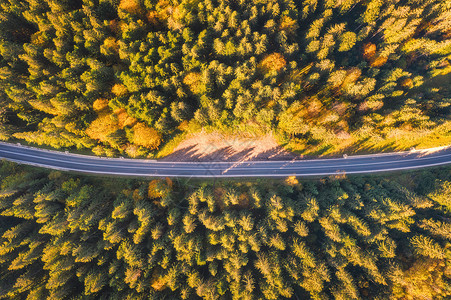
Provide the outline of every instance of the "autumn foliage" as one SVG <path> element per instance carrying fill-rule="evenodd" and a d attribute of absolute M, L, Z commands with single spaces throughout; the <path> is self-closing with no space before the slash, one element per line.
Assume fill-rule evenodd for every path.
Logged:
<path fill-rule="evenodd" d="M 279 53 L 275 53 L 268 55 L 261 61 L 259 65 L 262 70 L 266 73 L 274 71 L 280 71 L 286 65 L 286 61 L 283 55 Z"/>
<path fill-rule="evenodd" d="M 111 115 L 107 114 L 103 114 L 93 121 L 90 125 L 86 130 L 87 135 L 92 138 L 103 142 L 107 142 L 107 136 L 120 128 L 117 121 Z"/>
<path fill-rule="evenodd" d="M 97 112 L 99 112 L 107 108 L 108 108 L 108 104 L 109 102 L 108 100 L 103 98 L 98 98 L 100 99 L 95 100 L 93 104 L 93 109 Z"/>
<path fill-rule="evenodd" d="M 296 20 L 293 19 L 287 16 L 283 16 L 281 19 L 280 27 L 279 25 L 280 30 L 284 30 L 288 32 L 289 33 L 293 33 L 297 30 L 299 26 Z"/>
<path fill-rule="evenodd" d="M 162 141 L 161 134 L 159 133 L 154 129 L 147 126 L 143 123 L 137 123 L 133 128 L 133 143 L 151 149 L 159 148 L 158 147 Z"/>
<path fill-rule="evenodd" d="M 104 40 L 103 46 L 101 49 L 102 54 L 107 55 L 112 55 L 118 53 L 119 49 L 119 46 L 117 41 L 116 38 L 112 37 L 110 37 Z"/>
<path fill-rule="evenodd" d="M 363 54 L 364 58 L 368 60 L 372 60 L 375 55 L 376 51 L 376 45 L 372 43 L 368 43 L 364 45 Z"/>
<path fill-rule="evenodd" d="M 112 88 L 112 93 L 116 95 L 117 96 L 122 96 L 127 94 L 128 92 L 127 88 L 122 84 L 115 84 Z"/>
<path fill-rule="evenodd" d="M 201 82 L 201 74 L 197 72 L 190 72 L 184 77 L 183 82 L 186 86 L 187 85 L 192 93 L 197 94 L 202 91 L 201 90 L 200 84 Z"/>
<path fill-rule="evenodd" d="M 451 70 L 450 11 L 446 0 L 404 1 L 399 6 L 392 0 L 301 1 L 283 0 L 274 1 L 130 0 L 26 0 L 2 0 L 0 18 L 0 108 L 8 109 L 0 119 L 0 139 L 14 138 L 58 148 L 95 149 L 95 153 L 139 157 L 168 154 L 158 150 L 162 142 L 176 142 L 181 131 L 188 134 L 202 127 L 221 131 L 235 130 L 276 134 L 279 142 L 289 149 L 312 154 L 328 155 L 349 147 L 352 151 L 389 150 L 384 146 L 372 148 L 372 144 L 388 144 L 399 128 L 407 128 L 418 141 L 407 138 L 397 146 L 398 151 L 423 142 L 431 146 L 449 145 L 447 134 L 440 129 L 437 138 L 429 140 L 431 131 L 450 126 L 450 90 L 447 77 Z M 345 113 L 338 113 L 336 103 L 341 103 L 347 108 Z M 343 136 L 349 136 L 345 145 Z"/>
<path fill-rule="evenodd" d="M 114 115 L 116 116 L 118 123 L 118 125 L 122 128 L 126 126 L 133 126 L 137 121 L 137 119 L 133 117 L 130 116 L 124 108 L 121 108 L 114 110 Z"/>
<path fill-rule="evenodd" d="M 384 65 L 387 62 L 388 58 L 384 56 L 378 56 L 373 59 L 372 59 L 370 63 L 372 67 L 380 67 Z"/>
<path fill-rule="evenodd" d="M 297 176 L 290 176 L 285 179 L 285 183 L 288 185 L 293 186 L 297 185 L 299 182 L 297 178 L 295 177 Z"/>
<path fill-rule="evenodd" d="M 368 43 L 364 45 L 363 55 L 366 60 L 369 61 L 370 65 L 377 68 L 382 66 L 387 62 L 388 58 L 385 56 L 381 56 L 376 53 L 376 45 L 372 43 Z"/>
<path fill-rule="evenodd" d="M 121 0 L 119 5 L 119 9 L 126 11 L 129 13 L 134 14 L 138 14 L 142 13 L 142 8 L 138 0 Z"/>

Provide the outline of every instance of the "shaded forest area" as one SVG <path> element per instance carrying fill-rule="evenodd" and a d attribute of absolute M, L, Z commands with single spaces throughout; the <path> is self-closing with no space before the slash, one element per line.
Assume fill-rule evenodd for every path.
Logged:
<path fill-rule="evenodd" d="M 177 135 L 195 128 L 208 127 L 255 132 L 276 132 L 280 141 L 291 149 L 306 153 L 327 153 L 336 151 L 406 149 L 412 146 L 438 146 L 450 143 L 450 103 L 451 7 L 448 0 L 380 0 L 230 1 L 204 0 L 0 0 L 0 139 L 7 140 L 12 138 L 56 148 L 91 149 L 96 155 L 127 155 L 133 157 L 154 155 L 156 150 Z"/>
<path fill-rule="evenodd" d="M 230 181 L 208 182 L 103 178 L 74 175 L 0 162 L 0 298 L 21 299 L 286 299 L 449 299 L 451 295 L 451 169 L 445 168 L 379 177 L 324 178 L 318 181 L 258 181 L 245 183 Z"/>

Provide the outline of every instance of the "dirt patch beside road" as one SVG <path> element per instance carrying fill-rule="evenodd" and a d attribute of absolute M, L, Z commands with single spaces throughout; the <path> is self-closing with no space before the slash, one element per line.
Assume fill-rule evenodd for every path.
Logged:
<path fill-rule="evenodd" d="M 270 134 L 260 137 L 231 136 L 218 133 L 203 133 L 199 132 L 190 136 L 179 144 L 169 156 L 159 159 L 163 161 L 236 161 L 259 160 L 289 160 L 302 157 L 288 152 L 278 145 L 274 137 Z"/>

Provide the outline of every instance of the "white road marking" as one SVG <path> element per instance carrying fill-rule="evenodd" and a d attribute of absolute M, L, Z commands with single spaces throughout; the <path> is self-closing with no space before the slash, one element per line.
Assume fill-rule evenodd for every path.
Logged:
<path fill-rule="evenodd" d="M 64 171 L 70 171 L 108 176 L 109 175 L 147 177 L 193 177 L 197 178 L 220 177 L 231 177 L 229 178 L 238 177 L 278 177 L 297 176 L 301 177 L 316 176 L 344 175 L 349 174 L 360 174 L 377 173 L 397 171 L 411 169 L 419 169 L 424 168 L 445 165 L 450 163 L 448 162 L 444 162 L 427 165 L 395 168 L 384 169 L 380 170 L 375 170 L 353 171 L 336 173 L 336 171 L 329 173 L 304 173 L 306 174 L 299 173 L 277 174 L 259 174 L 237 175 L 213 175 L 209 174 L 201 175 L 179 175 L 157 174 L 124 173 L 120 173 L 116 172 L 106 173 L 94 171 L 81 170 L 69 168 L 65 168 L 52 166 L 43 164 L 33 163 L 25 163 L 19 160 L 9 159 L 11 161 L 21 164 L 25 164 L 40 167 L 54 169 Z"/>
<path fill-rule="evenodd" d="M 159 162 L 153 163 L 157 166 L 121 166 L 108 163 L 104 164 L 100 164 L 94 163 L 94 164 L 51 158 L 41 158 L 40 156 L 28 154 L 12 152 L 7 150 L 0 150 L 0 154 L 2 152 L 39 159 L 64 163 L 68 163 L 78 165 L 82 165 L 94 167 L 106 167 L 125 168 L 148 169 L 154 167 L 160 170 L 184 170 L 188 171 L 192 169 L 185 168 L 169 167 L 158 166 Z M 431 159 L 435 159 L 443 157 L 450 157 L 451 154 L 442 154 L 444 155 L 430 156 L 423 156 L 411 159 L 402 159 L 394 161 L 370 162 L 366 163 L 352 164 L 348 163 L 348 164 L 333 165 L 332 168 L 355 167 L 369 165 L 377 165 L 392 164 L 395 162 L 402 163 L 414 161 L 422 161 Z M 308 169 L 314 169 L 327 168 L 327 165 L 319 166 L 294 166 L 296 165 L 288 166 L 266 167 L 253 166 L 251 167 L 240 167 L 243 163 L 228 162 L 231 164 L 239 165 L 232 170 L 250 169 L 251 168 L 257 170 L 290 170 L 295 168 Z M 208 168 L 208 170 L 224 170 L 229 171 L 233 169 L 229 167 L 228 169 L 220 168 Z M 293 162 L 289 161 L 288 163 L 304 164 L 306 161 L 301 160 Z M 201 164 L 207 165 L 212 164 L 213 166 L 217 162 L 205 162 Z M 247 161 L 246 164 L 254 164 L 255 162 Z M 123 159 L 117 159 L 116 162 L 123 162 Z M 323 160 L 319 159 L 314 162 L 320 162 Z M 328 159 L 324 159 L 323 162 L 327 163 Z M 280 161 L 282 164 L 288 161 L 286 161 Z M 279 161 L 273 161 L 273 163 L 278 163 Z M 197 167 L 192 170 L 199 170 Z M 340 159 L 344 161 L 349 159 Z M 177 164 L 173 163 L 171 164 L 175 165 Z"/>
<path fill-rule="evenodd" d="M 363 174 L 415 169 L 451 164 L 451 159 L 436 163 L 430 163 L 426 161 L 451 157 L 451 153 L 436 155 L 441 150 L 451 149 L 450 146 L 444 147 L 420 150 L 378 154 L 349 156 L 345 158 L 319 159 L 280 161 L 249 161 L 227 162 L 168 162 L 143 159 L 107 159 L 98 157 L 60 152 L 21 146 L 0 142 L 0 147 L 6 147 L 12 151 L 0 149 L 0 153 L 11 154 L 20 158 L 5 158 L 18 163 L 60 170 L 103 175 L 141 176 L 152 177 L 196 177 L 200 178 L 217 177 L 284 177 L 292 175 L 299 176 L 321 176 L 341 174 Z M 82 166 L 89 166 L 93 168 L 113 168 L 117 171 L 107 172 L 109 171 L 84 170 Z M 362 166 L 373 166 L 371 169 L 352 171 L 345 170 Z M 416 165 L 401 167 L 388 167 L 394 164 L 409 164 L 416 161 Z M 47 163 L 38 163 L 20 159 L 25 158 L 30 157 Z M 353 164 L 352 160 L 358 159 L 369 159 L 369 162 L 361 162 Z M 52 154 L 57 158 L 39 156 L 39 153 Z M 145 174 L 134 172 L 129 172 L 127 168 L 138 171 L 146 171 Z M 132 166 L 120 165 L 128 162 L 133 162 Z M 74 161 L 84 159 L 95 163 Z M 57 163 L 67 164 L 71 167 L 57 165 Z M 313 163 L 322 165 L 308 166 Z M 218 174 L 210 173 L 219 170 Z M 121 169 L 127 170 L 123 172 L 118 171 Z M 196 175 L 185 173 L 198 173 Z M 323 169 L 316 172 L 315 169 Z M 176 175 L 177 171 L 182 174 Z M 323 172 L 328 169 L 332 171 Z M 247 174 L 236 174 L 242 172 Z M 22 151 L 29 153 L 20 153 Z"/>

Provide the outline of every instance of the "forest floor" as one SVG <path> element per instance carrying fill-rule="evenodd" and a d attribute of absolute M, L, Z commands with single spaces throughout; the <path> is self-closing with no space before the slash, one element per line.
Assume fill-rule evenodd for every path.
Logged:
<path fill-rule="evenodd" d="M 273 135 L 269 134 L 258 137 L 224 134 L 216 132 L 204 133 L 206 132 L 198 132 L 190 135 L 176 146 L 172 153 L 159 160 L 165 161 L 236 161 L 259 160 L 287 160 L 303 157 L 284 150 L 277 142 Z"/>

